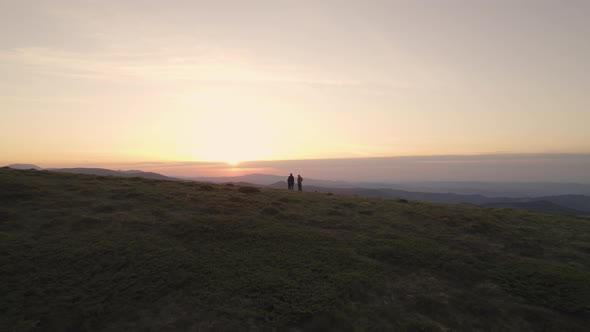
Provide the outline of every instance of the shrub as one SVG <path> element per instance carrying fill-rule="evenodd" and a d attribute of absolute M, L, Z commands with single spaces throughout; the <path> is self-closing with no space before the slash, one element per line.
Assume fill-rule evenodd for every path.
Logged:
<path fill-rule="evenodd" d="M 104 205 L 100 205 L 93 208 L 93 211 L 97 213 L 112 213 L 116 211 L 117 209 L 114 205 L 110 204 L 102 204 Z"/>
<path fill-rule="evenodd" d="M 236 196 L 232 196 L 227 199 L 231 202 L 242 202 L 245 200 L 241 198 Z"/>
<path fill-rule="evenodd" d="M 277 215 L 280 211 L 277 209 L 273 207 L 266 207 L 261 210 L 262 215 L 263 214 L 268 215 Z"/>
<path fill-rule="evenodd" d="M 240 187 L 238 191 L 242 193 L 256 193 L 260 192 L 260 189 L 255 187 L 243 186 L 244 187 Z"/>
<path fill-rule="evenodd" d="M 443 331 L 439 325 L 432 321 L 427 319 L 417 320 L 419 319 L 410 320 L 406 321 L 403 325 L 403 330 L 410 332 L 434 332 Z"/>
<path fill-rule="evenodd" d="M 327 215 L 332 216 L 342 216 L 345 214 L 340 211 L 336 210 L 332 210 L 328 211 Z"/>

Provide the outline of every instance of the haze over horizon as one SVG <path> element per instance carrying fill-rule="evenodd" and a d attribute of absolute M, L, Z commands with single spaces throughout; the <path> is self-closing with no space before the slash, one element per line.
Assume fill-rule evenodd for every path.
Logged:
<path fill-rule="evenodd" d="M 140 169 L 187 176 L 242 174 L 256 172 L 280 174 L 296 166 L 306 176 L 331 179 L 380 180 L 404 180 L 558 181 L 589 182 L 590 124 L 590 42 L 590 2 L 537 0 L 507 1 L 315 1 L 103 1 L 1 1 L 0 7 L 0 163 L 35 163 L 44 167 L 145 165 Z"/>
<path fill-rule="evenodd" d="M 104 162 L 100 163 L 86 162 L 72 163 L 34 164 L 43 168 L 104 168 L 116 170 L 137 170 L 160 173 L 167 176 L 188 178 L 209 177 L 233 177 L 253 174 L 286 175 L 290 173 L 303 174 L 307 178 L 326 180 L 357 182 L 361 181 L 393 183 L 398 182 L 481 182 L 546 183 L 553 182 L 590 184 L 590 154 L 491 154 L 481 155 L 404 156 L 400 157 L 353 158 L 258 161 L 249 161 L 233 164 L 222 162 L 188 162 L 184 161 L 166 162 Z"/>

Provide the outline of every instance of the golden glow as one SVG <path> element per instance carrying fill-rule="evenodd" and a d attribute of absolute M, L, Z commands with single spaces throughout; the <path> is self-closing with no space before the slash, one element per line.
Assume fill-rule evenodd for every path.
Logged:
<path fill-rule="evenodd" d="M 192 157 L 197 160 L 225 162 L 235 167 L 239 161 L 259 160 L 272 158 L 275 147 L 274 133 L 273 129 L 274 125 L 271 119 L 254 110 L 243 109 L 249 105 L 235 105 L 226 102 L 222 107 L 227 110 L 202 112 L 194 115 L 194 122 L 199 124 L 189 140 L 192 147 Z M 241 109 L 240 113 L 228 109 Z"/>
<path fill-rule="evenodd" d="M 519 16 L 521 5 L 498 1 L 473 6 L 474 20 L 462 20 L 463 12 L 434 0 L 428 11 L 416 2 L 382 1 L 368 7 L 361 1 L 352 1 L 335 14 L 320 1 L 269 6 L 266 1 L 249 1 L 244 15 L 228 15 L 226 7 L 214 1 L 188 1 L 154 2 L 153 6 L 141 6 L 131 1 L 104 0 L 91 5 L 84 2 L 37 1 L 34 9 L 24 1 L 1 1 L 0 19 L 4 31 L 11 31 L 11 38 L 0 38 L 0 164 L 60 162 L 82 163 L 109 161 L 219 161 L 241 170 L 252 160 L 314 159 L 411 155 L 543 152 L 590 153 L 590 115 L 587 91 L 590 81 L 580 68 L 588 68 L 587 15 L 564 15 L 576 7 L 558 4 L 535 6 L 534 15 Z M 28 25 L 10 17 L 11 13 L 25 14 L 34 25 Z M 496 29 L 497 21 L 507 22 L 505 29 Z M 63 43 L 64 27 L 68 27 L 68 43 Z M 138 18 L 150 29 L 137 29 Z M 38 25 L 48 29 L 39 37 Z"/>

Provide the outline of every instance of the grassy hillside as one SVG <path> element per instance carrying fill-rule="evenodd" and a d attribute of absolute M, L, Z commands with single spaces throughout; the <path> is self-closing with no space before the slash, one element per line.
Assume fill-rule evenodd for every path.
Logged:
<path fill-rule="evenodd" d="M 0 169 L 0 331 L 132 331 L 241 331 L 245 330 L 338 331 L 475 331 L 584 331 L 590 323 L 590 220 L 579 217 L 548 215 L 515 210 L 425 203 L 222 185 Z"/>

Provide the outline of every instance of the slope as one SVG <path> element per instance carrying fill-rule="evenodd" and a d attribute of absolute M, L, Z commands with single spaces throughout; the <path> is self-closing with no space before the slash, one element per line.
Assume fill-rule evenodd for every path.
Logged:
<path fill-rule="evenodd" d="M 522 209 L 527 210 L 544 212 L 549 213 L 555 213 L 577 215 L 588 213 L 572 209 L 567 208 L 549 201 L 541 200 L 531 200 L 533 201 L 509 202 L 501 202 L 487 203 L 482 205 L 503 208 Z"/>
<path fill-rule="evenodd" d="M 581 330 L 590 323 L 590 221 L 586 218 L 549 215 L 514 210 L 413 202 L 227 185 L 0 169 L 0 326 L 0 330 L 27 331 L 45 330 L 106 331 L 183 330 L 222 331 L 232 330 L 353 331 L 446 331 L 501 330 L 506 331 Z"/>
<path fill-rule="evenodd" d="M 504 197 L 489 197 L 481 195 L 467 195 L 451 193 L 415 192 L 382 188 L 383 189 L 365 188 L 334 188 L 306 185 L 304 190 L 308 191 L 354 195 L 382 198 L 401 198 L 409 200 L 415 200 L 438 203 L 469 204 L 500 207 L 517 208 L 543 212 L 552 212 L 574 214 L 590 214 L 590 196 L 578 195 L 567 195 L 532 197 L 526 198 Z M 267 186 L 273 188 L 281 189 L 287 186 L 285 181 L 280 181 Z"/>
<path fill-rule="evenodd" d="M 133 177 L 137 177 L 150 179 L 163 180 L 175 180 L 174 178 L 168 177 L 158 173 L 150 172 L 146 172 L 137 170 L 127 171 L 119 171 L 101 168 L 56 168 L 47 170 L 55 172 L 82 174 L 105 176 Z"/>

